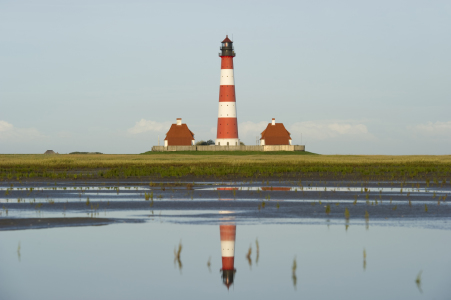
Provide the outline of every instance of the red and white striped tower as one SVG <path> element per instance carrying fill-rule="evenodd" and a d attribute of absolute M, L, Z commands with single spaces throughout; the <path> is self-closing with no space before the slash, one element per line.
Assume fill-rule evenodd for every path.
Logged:
<path fill-rule="evenodd" d="M 241 145 L 238 136 L 238 130 L 237 119 L 236 104 L 234 78 L 233 59 L 235 53 L 233 50 L 233 42 L 227 37 L 222 41 L 221 52 L 219 55 L 221 58 L 221 68 L 220 87 L 219 106 L 217 132 L 217 138 L 214 145 L 227 146 L 236 146 Z"/>
<path fill-rule="evenodd" d="M 229 288 L 233 283 L 236 270 L 234 267 L 234 252 L 235 248 L 236 228 L 236 224 L 221 224 L 220 227 L 221 249 L 222 255 L 222 279 L 224 284 Z"/>

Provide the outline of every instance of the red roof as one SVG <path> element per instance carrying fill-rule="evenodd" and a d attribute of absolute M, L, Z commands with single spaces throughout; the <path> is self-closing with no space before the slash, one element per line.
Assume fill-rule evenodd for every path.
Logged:
<path fill-rule="evenodd" d="M 169 141 L 168 142 L 168 146 L 188 146 L 192 145 L 192 140 L 194 140 L 194 135 L 188 128 L 186 124 L 176 125 L 178 124 L 172 124 L 171 127 L 167 133 L 165 140 Z"/>
<path fill-rule="evenodd" d="M 289 140 L 291 140 L 291 138 L 290 134 L 286 129 L 283 124 L 284 123 L 276 123 L 273 126 L 270 122 L 267 127 L 261 134 L 261 140 L 265 140 L 265 145 L 289 145 Z"/>
<path fill-rule="evenodd" d="M 232 42 L 228 37 L 228 35 L 226 35 L 226 38 L 221 42 L 223 43 L 228 42 Z"/>

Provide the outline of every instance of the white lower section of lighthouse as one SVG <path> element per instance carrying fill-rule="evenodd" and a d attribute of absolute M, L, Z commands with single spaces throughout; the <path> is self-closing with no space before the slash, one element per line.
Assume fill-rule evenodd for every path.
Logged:
<path fill-rule="evenodd" d="M 222 146 L 239 146 L 240 144 L 240 140 L 236 138 L 237 139 L 216 139 L 215 141 L 215 145 Z"/>

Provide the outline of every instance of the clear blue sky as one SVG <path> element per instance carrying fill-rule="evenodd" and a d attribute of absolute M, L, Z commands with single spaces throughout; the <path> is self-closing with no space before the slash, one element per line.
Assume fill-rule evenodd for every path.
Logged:
<path fill-rule="evenodd" d="M 126 1 L 48 1 L 14 1 L 2 0 L 0 6 L 0 153 L 41 153 L 49 149 L 63 153 L 74 151 L 100 151 L 106 153 L 138 153 L 146 151 L 163 139 L 171 123 L 181 116 L 195 134 L 196 140 L 215 139 L 219 92 L 220 59 L 218 55 L 220 43 L 226 34 L 233 35 L 235 47 L 235 78 L 240 139 L 247 144 L 255 144 L 256 137 L 274 117 L 291 131 L 294 144 L 305 143 L 309 151 L 332 154 L 451 154 L 451 1 Z"/>

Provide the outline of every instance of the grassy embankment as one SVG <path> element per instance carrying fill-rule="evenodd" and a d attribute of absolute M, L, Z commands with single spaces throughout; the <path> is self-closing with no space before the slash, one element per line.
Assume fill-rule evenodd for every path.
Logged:
<path fill-rule="evenodd" d="M 261 151 L 189 151 L 167 152 L 159 152 L 147 151 L 141 155 L 184 155 L 207 156 L 251 156 L 255 155 L 274 156 L 274 155 L 281 156 L 292 156 L 313 155 L 318 155 L 318 154 L 306 151 L 269 151 L 265 152 Z"/>
<path fill-rule="evenodd" d="M 284 152 L 283 154 L 245 154 L 233 152 L 221 153 L 204 153 L 204 156 L 196 153 L 157 153 L 149 155 L 0 155 L 0 181 L 37 179 L 66 180 L 139 179 L 164 179 L 191 180 L 195 178 L 200 179 L 260 179 L 264 178 L 297 179 L 376 180 L 428 180 L 441 183 L 451 180 L 451 156 L 372 156 L 312 155 L 302 155 Z"/>

